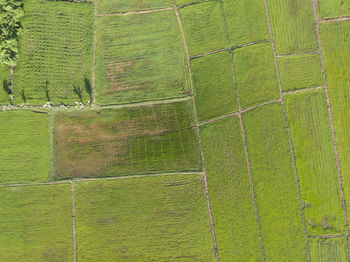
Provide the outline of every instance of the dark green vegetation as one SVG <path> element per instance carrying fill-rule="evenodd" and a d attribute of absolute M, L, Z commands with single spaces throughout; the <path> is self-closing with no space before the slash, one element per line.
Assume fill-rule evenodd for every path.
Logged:
<path fill-rule="evenodd" d="M 329 18 L 343 16 L 350 16 L 350 1 L 348 0 L 319 0 L 319 12 L 321 17 L 324 18 Z"/>
<path fill-rule="evenodd" d="M 55 139 L 56 173 L 55 178 L 85 177 L 94 176 L 100 177 L 160 172 L 200 170 L 200 163 L 199 150 L 194 131 L 191 114 L 191 102 L 179 103 L 120 109 L 121 110 L 106 109 L 99 112 L 91 111 L 67 111 L 55 115 Z"/>
<path fill-rule="evenodd" d="M 309 241 L 310 249 L 311 261 L 324 262 L 330 262 L 328 261 L 337 262 L 344 262 L 349 261 L 348 252 L 347 241 L 345 237 L 330 239 L 321 239 L 311 238 Z"/>
<path fill-rule="evenodd" d="M 97 11 L 101 14 L 106 14 L 114 13 L 118 12 L 118 13 L 135 11 L 139 11 L 156 9 L 172 7 L 174 5 L 173 4 L 172 0 L 98 0 L 97 7 L 98 7 Z"/>
<path fill-rule="evenodd" d="M 200 176 L 194 175 L 178 175 L 174 176 L 165 176 L 124 179 L 111 181 L 78 182 L 75 187 L 76 201 L 76 219 L 78 250 L 78 261 L 209 261 L 215 261 L 213 250 L 208 216 L 203 185 Z"/>

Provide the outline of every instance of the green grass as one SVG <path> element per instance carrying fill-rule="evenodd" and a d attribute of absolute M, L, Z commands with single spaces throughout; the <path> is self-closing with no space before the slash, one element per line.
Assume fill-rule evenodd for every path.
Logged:
<path fill-rule="evenodd" d="M 283 57 L 278 59 L 278 63 L 280 74 L 282 89 L 284 91 L 290 91 L 299 89 L 315 87 L 325 85 L 323 80 L 321 62 L 319 54 L 304 54 L 306 55 L 291 56 Z"/>
<path fill-rule="evenodd" d="M 0 113 L 0 134 L 1 132 L 0 145 L 1 150 L 0 153 L 0 184 L 17 183 L 43 182 L 49 179 L 50 166 L 49 165 L 50 155 L 49 138 L 48 115 L 44 114 L 33 113 L 29 111 L 6 111 Z"/>
<path fill-rule="evenodd" d="M 182 22 L 187 43 L 190 55 L 194 55 L 228 47 L 223 19 L 221 12 L 221 7 L 219 1 L 212 1 L 194 5 L 179 9 L 179 11 Z"/>
<path fill-rule="evenodd" d="M 325 94 L 324 90 L 316 90 L 292 95 L 285 96 L 287 114 L 289 121 L 291 136 L 293 142 L 302 200 L 304 204 L 304 210 L 307 230 L 310 235 L 318 235 L 345 234 L 346 229 L 341 202 L 340 190 L 332 141 L 332 136 Z"/>
<path fill-rule="evenodd" d="M 233 80 L 231 59 L 229 52 L 221 52 L 219 53 L 191 60 L 191 67 L 193 78 L 194 91 L 197 113 L 199 121 L 202 121 L 217 117 L 234 112 L 238 109 L 234 83 Z"/>
<path fill-rule="evenodd" d="M 99 14 L 106 14 L 119 12 L 123 12 L 138 11 L 158 9 L 163 8 L 171 7 L 174 5 L 173 4 L 172 0 L 127 0 L 129 1 L 121 0 L 97 0 L 97 10 Z"/>
<path fill-rule="evenodd" d="M 311 1 L 299 0 L 267 0 L 269 13 L 274 41 L 275 41 L 277 54 L 283 54 L 298 53 L 308 51 L 314 51 L 318 50 L 318 43 L 314 21 L 312 5 Z"/>
<path fill-rule="evenodd" d="M 45 1 L 29 0 L 24 0 L 25 17 L 22 20 L 23 29 L 19 39 L 20 46 L 18 64 L 15 68 L 14 76 L 15 94 L 15 104 L 21 104 L 25 102 L 31 105 L 43 105 L 49 100 L 54 104 L 73 104 L 81 101 L 85 103 L 91 99 L 87 90 L 91 90 L 91 86 L 89 82 L 91 77 L 92 53 L 93 15 L 94 9 L 92 4 Z M 78 92 L 74 92 L 74 85 L 77 91 Z M 82 97 L 80 101 L 79 92 Z"/>
<path fill-rule="evenodd" d="M 268 40 L 269 38 L 269 34 L 265 10 L 264 2 L 259 0 L 247 0 L 243 1 L 239 0 L 223 0 L 224 14 L 225 14 L 226 20 L 231 46 L 237 46 L 248 43 L 257 41 Z"/>
<path fill-rule="evenodd" d="M 261 230 L 262 243 L 264 247 L 265 257 L 266 261 L 307 261 L 305 237 L 304 234 L 297 189 L 293 167 L 292 158 L 290 151 L 289 140 L 281 103 L 273 103 L 248 112 L 242 115 L 246 133 L 248 152 L 251 166 L 251 170 L 255 191 L 257 208 Z"/>
<path fill-rule="evenodd" d="M 348 0 L 319 0 L 318 2 L 319 8 L 318 12 L 319 12 L 320 17 L 325 18 L 330 18 L 344 16 L 350 16 L 350 1 Z"/>
<path fill-rule="evenodd" d="M 340 238 L 328 239 L 323 239 L 309 238 L 309 242 L 310 250 L 311 261 L 320 262 L 330 262 L 328 261 L 337 262 L 344 262 L 349 261 L 348 255 L 348 251 L 347 242 L 345 236 Z"/>
<path fill-rule="evenodd" d="M 234 52 L 234 57 L 235 71 L 238 89 L 242 109 L 252 106 L 271 100 L 278 99 L 280 95 L 277 78 L 276 70 L 274 62 L 272 47 L 270 43 L 265 43 L 237 49 Z"/>
<path fill-rule="evenodd" d="M 0 261 L 6 261 L 31 262 L 45 262 L 50 261 L 54 262 L 65 261 L 73 261 L 71 198 L 70 187 L 67 183 L 63 185 L 37 186 L 1 188 L 0 193 L 1 204 L 0 213 L 1 218 L 0 223 Z"/>
<path fill-rule="evenodd" d="M 78 261 L 215 261 L 208 212 L 205 197 L 205 191 L 200 176 L 192 175 L 178 175 L 174 176 L 165 176 L 124 179 L 109 181 L 80 182 L 75 185 L 77 239 L 78 247 Z"/>
<path fill-rule="evenodd" d="M 206 163 L 210 201 L 211 205 L 214 223 L 220 261 L 262 261 L 259 243 L 259 236 L 255 216 L 248 171 L 244 150 L 242 136 L 239 119 L 236 117 L 231 117 L 204 126 L 201 130 L 201 135 Z"/>
<path fill-rule="evenodd" d="M 350 217 L 350 143 L 349 139 L 350 129 L 350 110 L 350 70 L 349 66 L 350 56 L 350 34 L 350 21 L 342 22 L 329 23 L 320 25 L 321 35 L 326 74 L 331 108 L 334 125 L 336 142 L 341 170 L 343 185 L 346 207 L 348 217 Z"/>
<path fill-rule="evenodd" d="M 102 17 L 98 17 L 97 23 L 96 84 L 97 102 L 101 104 L 117 104 L 177 97 L 183 97 L 189 88 L 189 83 L 187 62 L 180 30 L 176 17 L 173 11 L 166 11 L 157 13 L 137 15 Z"/>
<path fill-rule="evenodd" d="M 9 73 L 10 75 L 9 67 L 5 65 L 0 65 L 0 104 L 9 104 L 9 97 L 8 93 L 9 83 Z"/>
<path fill-rule="evenodd" d="M 56 179 L 68 178 L 72 177 L 111 176 L 178 171 L 201 170 L 201 164 L 199 150 L 193 125 L 192 108 L 191 102 L 179 103 L 120 109 L 105 109 L 100 112 L 92 111 L 81 112 L 77 111 L 69 111 L 56 114 L 54 120 L 55 132 L 54 138 L 56 162 Z"/>

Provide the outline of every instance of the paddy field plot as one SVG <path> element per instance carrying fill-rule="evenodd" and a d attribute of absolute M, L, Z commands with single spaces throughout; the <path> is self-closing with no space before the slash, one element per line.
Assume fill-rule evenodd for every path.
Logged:
<path fill-rule="evenodd" d="M 331 261 L 336 262 L 344 262 L 349 261 L 348 252 L 347 241 L 345 237 L 339 237 L 341 238 L 325 239 L 309 238 L 309 242 L 310 250 L 311 261 L 323 262 L 327 262 Z"/>
<path fill-rule="evenodd" d="M 195 175 L 174 175 L 170 176 L 160 176 L 102 181 L 80 182 L 75 185 L 76 216 L 78 261 L 196 261 L 215 261 L 208 211 L 205 198 L 205 191 L 201 176 Z"/>
<path fill-rule="evenodd" d="M 239 0 L 223 0 L 224 13 L 226 20 L 229 37 L 231 46 L 235 47 L 240 45 L 258 41 L 269 40 L 269 34 L 265 10 L 264 2 L 259 0 L 247 0 L 243 1 Z"/>
<path fill-rule="evenodd" d="M 46 1 L 24 0 L 25 17 L 22 20 L 23 29 L 19 39 L 20 48 L 19 53 L 18 64 L 15 68 L 14 77 L 14 87 L 15 104 L 19 104 L 26 103 L 30 105 L 42 105 L 49 101 L 53 104 L 57 105 L 62 104 L 74 104 L 74 102 L 80 102 L 87 103 L 91 98 L 91 86 L 90 81 L 91 77 L 93 26 L 93 16 L 94 8 L 92 4 L 82 3 L 72 3 L 60 1 Z"/>
<path fill-rule="evenodd" d="M 250 111 L 242 115 L 246 133 L 247 144 L 256 199 L 257 210 L 261 227 L 261 235 L 266 261 L 307 261 L 307 255 L 306 244 L 299 202 L 298 193 L 290 149 L 289 140 L 281 103 L 274 103 Z"/>
<path fill-rule="evenodd" d="M 205 125 L 201 129 L 201 135 L 206 163 L 206 167 L 210 200 L 217 242 L 219 258 L 223 261 L 261 261 L 262 257 L 260 249 L 258 228 L 255 217 L 253 201 L 249 177 L 248 167 L 243 145 L 243 139 L 241 131 L 239 119 L 235 116 Z"/>
<path fill-rule="evenodd" d="M 306 226 L 309 235 L 322 235 L 345 234 L 346 230 L 341 198 L 334 151 L 333 149 L 331 128 L 327 106 L 325 91 L 324 90 L 315 90 L 286 96 L 285 100 L 291 135 L 293 143 L 302 201 L 303 201 Z"/>
<path fill-rule="evenodd" d="M 348 0 L 318 0 L 318 12 L 321 18 L 331 18 L 345 16 L 350 16 L 350 1 Z"/>
<path fill-rule="evenodd" d="M 228 47 L 224 22 L 222 15 L 221 4 L 217 1 L 210 1 L 199 4 L 193 5 L 179 9 L 180 16 L 182 21 L 184 31 L 190 55 L 196 55 Z"/>
<path fill-rule="evenodd" d="M 233 56 L 238 90 L 242 109 L 252 106 L 257 105 L 270 100 L 274 100 L 279 98 L 280 94 L 274 60 L 272 47 L 270 43 L 261 44 L 245 47 L 234 50 Z"/>
<path fill-rule="evenodd" d="M 10 84 L 9 86 L 10 76 L 10 71 L 8 66 L 4 65 L 0 65 L 0 105 L 9 104 L 9 92 Z"/>
<path fill-rule="evenodd" d="M 267 0 L 268 9 L 270 18 L 273 36 L 276 46 L 276 50 L 277 54 L 282 54 L 299 53 L 309 51 L 318 51 L 318 44 L 312 6 L 312 2 L 303 0 L 287 0 L 283 1 L 277 0 Z"/>
<path fill-rule="evenodd" d="M 232 66 L 229 52 L 222 52 L 191 60 L 191 67 L 193 79 L 194 94 L 196 105 L 198 120 L 203 121 L 231 113 L 236 112 L 238 108 L 234 82 L 232 72 Z"/>
<path fill-rule="evenodd" d="M 328 88 L 330 103 L 334 125 L 336 143 L 338 152 L 343 184 L 346 207 L 348 218 L 350 215 L 350 207 L 349 203 L 350 199 L 350 143 L 349 139 L 350 127 L 350 110 L 350 70 L 349 66 L 350 56 L 350 21 L 340 22 L 328 23 L 320 25 L 321 37 Z"/>
<path fill-rule="evenodd" d="M 281 81 L 282 89 L 284 91 L 291 91 L 299 89 L 316 87 L 325 85 L 322 74 L 321 60 L 319 54 L 306 54 L 304 55 L 290 56 L 278 58 L 278 63 Z"/>
<path fill-rule="evenodd" d="M 0 140 L 0 167 L 0 184 L 17 183 L 24 183 L 48 181 L 49 177 L 50 167 L 49 126 L 47 114 L 35 113 L 28 111 L 4 111 L 0 113 L 0 131 L 1 135 Z"/>
<path fill-rule="evenodd" d="M 59 113 L 54 117 L 54 142 L 56 162 L 55 173 L 55 179 L 82 177 L 95 177 L 129 175 L 133 174 L 201 170 L 201 163 L 198 144 L 196 139 L 190 102 L 169 104 L 129 108 L 117 110 L 113 109 L 106 109 L 99 112 L 93 111 L 70 111 Z"/>
<path fill-rule="evenodd" d="M 163 99 L 177 97 L 184 97 L 189 89 L 189 83 L 187 63 L 184 47 L 179 25 L 176 18 L 174 11 L 166 11 L 157 13 L 121 16 L 98 17 L 97 22 L 96 78 L 96 84 L 97 102 L 102 105 L 128 103 L 132 102 Z"/>
<path fill-rule="evenodd" d="M 7 261 L 29 262 L 64 261 L 73 261 L 72 224 L 70 184 L 63 184 L 61 185 L 14 187 L 0 188 L 0 195 L 1 203 L 0 214 L 1 218 L 0 225 L 0 261 Z"/>
<path fill-rule="evenodd" d="M 172 0 L 127 0 L 129 1 L 121 0 L 96 0 L 97 4 L 97 10 L 99 14 L 105 14 L 118 13 L 149 10 L 172 7 L 174 5 L 173 4 Z"/>

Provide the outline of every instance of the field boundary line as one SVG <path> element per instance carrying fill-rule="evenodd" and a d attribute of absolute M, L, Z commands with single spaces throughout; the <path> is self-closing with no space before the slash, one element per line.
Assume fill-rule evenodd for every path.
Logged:
<path fill-rule="evenodd" d="M 274 103 L 278 103 L 282 102 L 282 99 L 280 98 L 278 99 L 267 101 L 263 103 L 253 106 L 250 107 L 246 109 L 240 111 L 241 114 L 245 113 L 250 111 L 261 107 L 267 105 Z"/>
<path fill-rule="evenodd" d="M 198 123 L 199 128 L 200 127 L 204 125 L 205 125 L 221 120 L 231 117 L 239 115 L 238 114 L 238 112 L 234 112 L 234 113 L 227 114 L 216 118 L 205 121 Z"/>
<path fill-rule="evenodd" d="M 321 236 L 323 235 L 317 236 L 319 235 L 313 236 L 314 235 L 309 235 L 309 238 L 324 239 L 330 239 L 334 238 L 347 237 L 347 235 L 345 234 L 340 234 L 336 235 L 327 235 Z"/>
<path fill-rule="evenodd" d="M 134 11 L 120 12 L 111 13 L 97 14 L 98 17 L 102 17 L 119 16 L 138 15 L 145 14 L 158 13 L 156 12 L 170 11 L 174 9 L 174 7 L 169 7 L 167 8 L 163 8 L 147 10 Z"/>
<path fill-rule="evenodd" d="M 54 160 L 55 162 L 54 153 L 54 136 L 53 131 L 54 133 L 54 117 L 51 111 L 48 114 L 48 120 L 49 138 L 49 142 L 50 162 L 49 177 L 49 181 L 53 181 L 53 177 L 55 172 L 54 167 Z"/>
<path fill-rule="evenodd" d="M 203 174 L 205 190 L 206 199 L 210 225 L 212 236 L 213 246 L 215 257 L 217 262 L 219 262 L 218 250 L 215 232 L 213 219 L 211 207 L 210 202 L 208 185 L 204 154 L 203 147 L 200 135 L 200 131 L 198 125 L 198 120 L 194 96 L 191 96 L 192 98 L 193 111 L 195 124 L 195 131 L 200 150 L 201 157 L 203 170 Z M 193 80 L 191 68 L 190 57 L 187 43 L 182 23 L 178 9 L 175 0 L 173 0 L 174 7 L 176 16 L 178 22 L 182 37 L 187 59 L 187 63 L 188 71 L 190 79 L 190 84 L 192 92 L 194 92 L 193 88 Z"/>
<path fill-rule="evenodd" d="M 205 0 L 201 1 L 198 1 L 190 3 L 188 3 L 178 6 L 175 7 L 178 9 L 179 9 L 194 5 L 205 3 L 211 1 L 209 0 Z"/>
<path fill-rule="evenodd" d="M 343 17 L 329 18 L 323 19 L 319 19 L 317 18 L 316 24 L 319 24 L 333 22 L 337 22 L 348 21 L 350 20 L 350 16 L 341 16 Z"/>
<path fill-rule="evenodd" d="M 272 31 L 271 23 L 270 18 L 267 2 L 267 0 L 264 0 L 265 10 L 268 27 L 269 31 L 270 39 L 272 46 L 275 66 L 278 83 L 280 92 L 282 108 L 283 108 L 283 113 L 285 120 L 289 141 L 289 145 L 292 159 L 295 178 L 295 182 L 297 187 L 297 191 L 299 200 L 299 207 L 303 228 L 305 237 L 308 261 L 311 261 L 310 249 L 309 248 L 308 236 L 306 228 L 305 218 L 301 196 L 301 192 L 299 183 L 299 179 L 296 164 L 294 148 L 291 136 L 288 117 L 286 110 L 284 99 L 284 95 L 282 89 L 279 69 L 278 65 L 276 49 Z"/>
<path fill-rule="evenodd" d="M 72 180 L 71 185 L 71 203 L 72 221 L 72 232 L 73 250 L 73 262 L 76 262 L 77 260 L 77 250 L 76 233 L 76 220 L 75 203 L 75 190 L 74 192 L 75 186 L 74 188 L 74 183 Z"/>
<path fill-rule="evenodd" d="M 91 102 L 93 106 L 96 106 L 96 78 L 95 73 L 96 61 L 96 57 L 97 39 L 97 0 L 95 0 L 93 4 L 94 4 L 94 24 L 93 41 L 93 45 L 92 64 L 92 76 L 91 74 L 92 82 L 92 92 L 91 97 L 92 95 L 92 100 Z"/>
<path fill-rule="evenodd" d="M 290 57 L 294 56 L 298 56 L 310 54 L 317 54 L 320 52 L 316 51 L 305 51 L 307 52 L 294 53 L 284 54 L 276 55 L 277 58 Z"/>
<path fill-rule="evenodd" d="M 191 56 L 190 55 L 190 60 L 198 58 L 209 55 L 215 54 L 221 52 L 228 51 L 231 49 L 229 48 L 221 48 L 223 49 L 218 49 L 211 51 L 195 55 Z"/>
<path fill-rule="evenodd" d="M 317 0 L 311 0 L 313 9 L 315 28 L 316 26 L 316 32 L 318 41 L 320 60 L 321 58 L 322 74 L 325 86 L 324 90 L 325 90 L 326 99 L 329 118 L 332 136 L 332 141 L 337 171 L 339 185 L 343 211 L 343 216 L 345 221 L 346 229 L 346 233 L 349 237 L 349 227 L 345 201 L 343 185 L 341 174 L 341 169 L 339 160 L 339 156 L 336 143 L 334 124 L 332 115 L 330 102 L 328 90 L 327 77 L 326 77 L 324 60 L 322 50 L 322 44 L 320 34 L 319 24 L 319 19 L 317 15 L 317 10 L 318 4 Z M 349 239 L 347 237 L 348 256 L 350 257 Z"/>
<path fill-rule="evenodd" d="M 229 34 L 223 3 L 224 2 L 220 1 L 221 13 L 225 29 L 226 35 L 226 39 L 230 49 L 229 52 L 230 56 L 232 76 L 234 84 L 234 90 L 236 94 L 236 99 L 238 107 L 238 113 L 237 115 L 239 119 L 240 123 L 240 127 L 241 131 L 245 157 L 248 171 L 248 175 L 250 186 L 255 218 L 258 235 L 260 250 L 263 262 L 265 262 L 265 256 L 264 249 L 262 241 L 262 236 L 259 218 L 256 202 L 255 192 L 250 163 L 248 151 L 247 142 L 244 125 L 242 117 L 241 105 L 240 100 L 238 88 L 238 84 L 236 79 L 234 61 L 233 57 L 233 53 L 234 49 L 250 46 L 256 44 L 263 43 L 259 41 L 241 45 L 235 48 L 232 48 L 231 45 Z"/>
<path fill-rule="evenodd" d="M 284 96 L 285 95 L 289 95 L 293 94 L 302 93 L 310 91 L 318 90 L 326 88 L 323 86 L 318 86 L 316 87 L 304 88 L 295 90 L 287 91 L 283 91 Z"/>

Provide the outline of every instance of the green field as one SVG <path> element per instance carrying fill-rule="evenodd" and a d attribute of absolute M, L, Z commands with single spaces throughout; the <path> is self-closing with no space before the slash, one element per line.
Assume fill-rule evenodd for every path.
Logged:
<path fill-rule="evenodd" d="M 338 22 L 326 24 L 322 24 L 320 27 L 325 66 L 330 102 L 334 124 L 336 143 L 339 155 L 339 159 L 342 175 L 347 214 L 349 218 L 350 212 L 350 143 L 349 139 L 350 127 L 350 110 L 349 112 L 350 104 L 350 70 L 349 66 L 350 56 L 350 37 L 349 33 L 350 27 L 350 21 L 345 22 Z"/>
<path fill-rule="evenodd" d="M 268 40 L 269 38 L 269 34 L 266 16 L 265 11 L 264 2 L 259 0 L 223 0 L 223 5 L 227 26 L 230 42 L 231 46 L 235 47 L 240 45 L 257 41 Z"/>
<path fill-rule="evenodd" d="M 9 102 L 9 96 L 8 94 L 10 86 L 9 85 L 9 73 L 10 75 L 9 67 L 4 65 L 0 65 L 0 105 L 8 104 Z"/>
<path fill-rule="evenodd" d="M 267 0 L 268 8 L 271 24 L 273 36 L 276 46 L 276 50 L 277 54 L 283 54 L 298 53 L 308 51 L 318 51 L 318 43 L 317 39 L 312 6 L 312 2 L 308 0 L 307 1 L 303 0 Z"/>
<path fill-rule="evenodd" d="M 187 64 L 184 48 L 179 26 L 175 15 L 173 11 L 167 11 L 158 13 L 123 16 L 98 17 L 97 30 L 96 71 L 96 84 L 97 102 L 104 105 L 109 104 L 117 104 L 177 97 L 183 97 L 189 88 L 189 82 Z"/>
<path fill-rule="evenodd" d="M 24 0 L 25 15 L 22 22 L 23 29 L 19 39 L 20 47 L 18 64 L 15 68 L 14 77 L 14 84 L 16 87 L 14 91 L 15 98 L 14 103 L 19 104 L 26 103 L 32 105 L 42 105 L 49 101 L 53 104 L 57 105 L 62 104 L 74 104 L 74 102 L 81 102 L 86 103 L 90 99 L 91 87 L 90 80 L 91 76 L 92 54 L 93 14 L 94 9 L 92 4 L 80 3 L 57 2 L 51 1 Z"/>
<path fill-rule="evenodd" d="M 146 173 L 199 170 L 201 166 L 198 144 L 195 135 L 191 110 L 191 102 L 179 103 L 129 108 L 117 110 L 113 109 L 106 109 L 99 112 L 91 111 L 69 111 L 56 114 L 54 118 L 54 142 L 56 162 L 55 179 L 93 176 L 100 177 Z"/>
<path fill-rule="evenodd" d="M 174 176 L 165 176 L 124 179 L 111 181 L 87 182 L 77 183 L 75 187 L 77 240 L 78 245 L 77 249 L 78 261 L 210 261 L 215 261 L 210 230 L 208 213 L 203 185 L 200 176 L 194 175 L 178 175 Z"/>
<path fill-rule="evenodd" d="M 239 119 L 230 117 L 205 126 L 201 129 L 201 133 L 205 156 L 209 190 L 219 256 L 221 261 L 261 261 L 262 259 L 260 250 L 257 226 L 255 216 L 248 170 L 244 151 Z"/>
<path fill-rule="evenodd" d="M 231 113 L 236 112 L 238 108 L 232 72 L 232 66 L 229 52 L 221 52 L 219 53 L 191 60 L 191 67 L 193 78 L 194 91 L 198 120 L 203 121 Z"/>
<path fill-rule="evenodd" d="M 299 203 L 298 202 L 298 193 L 290 150 L 287 130 L 282 108 L 281 103 L 274 103 L 251 111 L 242 115 L 246 132 L 248 152 L 250 160 L 253 183 L 254 183 L 257 208 L 261 226 L 261 235 L 266 261 L 305 261 L 307 260 L 305 239 Z"/>
<path fill-rule="evenodd" d="M 136 11 L 151 10 L 155 9 L 172 7 L 174 5 L 173 4 L 172 0 L 126 0 L 128 1 L 122 0 L 96 0 L 97 2 L 97 9 L 98 13 L 103 14 L 107 14 L 119 12 L 119 13 L 124 12 Z"/>
<path fill-rule="evenodd" d="M 321 62 L 319 54 L 307 54 L 303 55 L 291 56 L 283 57 L 278 59 L 278 63 L 281 81 L 282 89 L 284 91 L 290 91 L 299 89 L 316 87 L 324 85 L 324 79 L 323 81 Z"/>
<path fill-rule="evenodd" d="M 252 106 L 260 104 L 269 100 L 274 100 L 279 98 L 280 96 L 275 65 L 273 55 L 273 51 L 270 43 L 265 43 L 237 49 L 234 52 L 234 61 L 236 78 L 241 105 L 242 109 Z"/>
<path fill-rule="evenodd" d="M 36 186 L 5 188 L 0 188 L 0 195 L 1 203 L 0 214 L 1 218 L 0 223 L 0 261 L 7 261 L 30 262 L 44 262 L 73 261 L 71 200 L 70 187 L 67 183 L 62 185 L 48 186 Z"/>
<path fill-rule="evenodd" d="M 328 261 L 337 262 L 344 262 L 349 261 L 348 252 L 347 241 L 345 237 L 340 238 L 328 239 L 317 239 L 313 238 L 309 239 L 311 261 L 320 262 L 330 262 Z"/>
<path fill-rule="evenodd" d="M 179 10 L 190 55 L 196 55 L 202 53 L 213 51 L 217 49 L 227 48 L 228 46 L 223 18 L 221 14 L 221 4 L 217 1 L 209 1 L 196 5 L 192 5 Z"/>
<path fill-rule="evenodd" d="M 302 200 L 304 204 L 304 210 L 307 230 L 310 235 L 322 235 L 341 234 L 346 232 L 345 224 L 341 202 L 340 190 L 337 173 L 335 157 L 333 149 L 331 129 L 324 90 L 315 90 L 286 96 L 286 108 L 290 126 L 291 137 L 293 142 Z"/>
<path fill-rule="evenodd" d="M 39 182 L 48 181 L 50 169 L 49 163 L 50 157 L 48 115 L 44 114 L 35 113 L 28 111 L 6 111 L 0 113 L 0 131 L 1 135 L 0 140 L 0 184 Z"/>
<path fill-rule="evenodd" d="M 319 9 L 318 11 L 320 15 L 320 17 L 325 18 L 330 18 L 344 16 L 350 16 L 350 1 L 348 0 L 318 0 Z"/>

